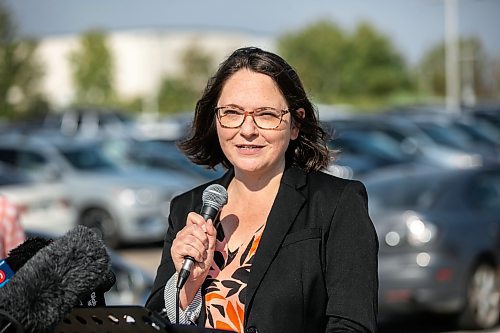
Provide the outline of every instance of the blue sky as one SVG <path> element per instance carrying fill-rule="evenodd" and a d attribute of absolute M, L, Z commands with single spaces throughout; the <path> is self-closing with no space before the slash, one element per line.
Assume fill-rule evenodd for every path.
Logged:
<path fill-rule="evenodd" d="M 382 32 L 390 37 L 398 49 L 410 62 L 414 62 L 430 47 L 444 38 L 444 0 L 255 0 L 251 1 L 225 0 L 198 1 L 192 0 L 3 0 L 13 12 L 19 31 L 22 35 L 39 37 L 80 32 L 95 27 L 106 29 L 120 29 L 155 28 L 200 30 L 213 29 L 245 31 L 272 36 L 299 29 L 318 19 L 331 19 L 346 29 L 351 29 L 361 20 L 370 21 Z M 500 0 L 459 0 L 459 31 L 462 36 L 479 36 L 488 52 L 492 55 L 500 56 Z"/>

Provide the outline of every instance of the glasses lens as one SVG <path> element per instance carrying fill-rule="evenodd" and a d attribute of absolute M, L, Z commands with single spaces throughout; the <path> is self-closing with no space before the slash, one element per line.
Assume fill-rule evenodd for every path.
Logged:
<path fill-rule="evenodd" d="M 278 127 L 280 123 L 281 119 L 281 111 L 271 108 L 265 108 L 267 109 L 262 109 L 255 111 L 254 115 L 254 120 L 258 127 L 265 129 L 272 129 Z"/>
<path fill-rule="evenodd" d="M 219 108 L 217 111 L 219 120 L 222 126 L 236 128 L 234 127 L 238 127 L 242 124 L 244 116 L 244 112 L 240 110 L 228 108 Z"/>
<path fill-rule="evenodd" d="M 252 116 L 257 127 L 264 129 L 273 129 L 279 126 L 281 121 L 282 112 L 273 108 L 263 108 L 256 111 L 250 114 Z M 244 121 L 245 116 L 245 112 L 241 110 L 227 107 L 217 108 L 217 113 L 219 121 L 222 126 L 232 128 L 236 128 L 242 125 Z"/>

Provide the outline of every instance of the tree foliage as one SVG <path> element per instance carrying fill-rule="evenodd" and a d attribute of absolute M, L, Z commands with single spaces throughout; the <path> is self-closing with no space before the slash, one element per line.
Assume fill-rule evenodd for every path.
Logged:
<path fill-rule="evenodd" d="M 199 48 L 196 43 L 191 43 L 184 51 L 181 56 L 182 74 L 179 78 L 168 77 L 164 78 L 158 93 L 158 104 L 160 112 L 169 113 L 179 112 L 194 110 L 195 105 L 214 67 L 214 62 L 212 56 Z"/>
<path fill-rule="evenodd" d="M 194 106 L 198 95 L 194 89 L 183 80 L 174 78 L 164 78 L 160 87 L 158 95 L 158 106 L 161 113 L 173 113 L 181 111 L 194 110 Z"/>
<path fill-rule="evenodd" d="M 475 95 L 479 97 L 492 97 L 495 90 L 496 81 L 493 73 L 485 70 L 486 66 L 491 67 L 492 61 L 488 59 L 481 42 L 478 38 L 471 37 L 459 40 L 460 60 L 459 65 L 462 90 L 465 85 L 470 85 Z M 445 43 L 441 42 L 429 49 L 424 55 L 418 67 L 420 74 L 419 84 L 426 93 L 433 95 L 442 97 L 446 95 Z"/>
<path fill-rule="evenodd" d="M 16 29 L 9 12 L 7 8 L 0 1 L 0 115 L 5 116 L 19 116 L 23 113 L 25 113 L 36 103 L 41 102 L 43 98 L 38 92 L 38 84 L 43 74 L 43 69 L 36 57 L 37 42 L 30 40 L 21 40 L 16 37 Z"/>
<path fill-rule="evenodd" d="M 106 41 L 106 36 L 102 31 L 96 30 L 92 30 L 85 33 L 81 36 L 79 48 L 70 53 L 69 59 L 72 69 L 73 81 L 75 86 L 76 92 L 75 102 L 79 104 L 93 104 L 97 105 L 112 104 L 116 98 L 114 88 L 113 77 L 114 69 L 113 58 Z"/>
<path fill-rule="evenodd" d="M 323 20 L 312 24 L 302 30 L 286 34 L 278 38 L 278 51 L 296 68 L 303 80 L 306 87 L 319 102 L 330 103 L 338 99 L 354 99 L 362 97 L 372 97 L 379 98 L 409 87 L 410 79 L 402 56 L 396 51 L 389 38 L 380 33 L 368 23 L 360 23 L 352 34 L 347 33 L 334 23 L 330 21 Z"/>

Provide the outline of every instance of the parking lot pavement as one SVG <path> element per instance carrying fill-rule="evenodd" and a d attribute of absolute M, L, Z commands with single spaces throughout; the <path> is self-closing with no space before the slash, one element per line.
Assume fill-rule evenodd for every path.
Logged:
<path fill-rule="evenodd" d="M 161 247 L 147 247 L 145 248 L 131 248 L 121 249 L 117 251 L 123 258 L 137 267 L 143 269 L 154 277 L 155 277 L 157 268 L 158 268 L 161 258 Z"/>

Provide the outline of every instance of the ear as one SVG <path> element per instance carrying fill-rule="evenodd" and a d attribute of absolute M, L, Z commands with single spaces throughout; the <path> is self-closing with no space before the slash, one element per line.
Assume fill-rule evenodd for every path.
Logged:
<path fill-rule="evenodd" d="M 292 121 L 291 134 L 291 135 L 290 139 L 293 140 L 297 139 L 300 129 L 298 125 L 295 121 Z M 300 118 L 304 118 L 305 116 L 305 110 L 302 108 L 300 108 L 295 111 L 295 112 Z"/>

